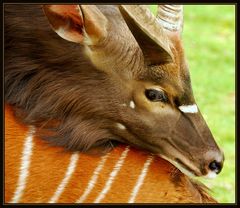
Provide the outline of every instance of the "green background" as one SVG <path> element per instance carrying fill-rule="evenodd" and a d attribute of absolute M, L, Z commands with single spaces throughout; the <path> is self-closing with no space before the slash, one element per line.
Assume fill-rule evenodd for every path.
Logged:
<path fill-rule="evenodd" d="M 195 98 L 200 109 L 214 136 L 216 141 L 224 152 L 225 158 L 224 166 L 222 172 L 214 179 L 199 179 L 211 189 L 211 194 L 221 203 L 235 203 L 235 5 L 184 5 L 184 27 L 182 36 L 183 40 L 186 58 L 189 66 L 193 89 Z M 155 14 L 157 6 L 151 4 L 150 8 Z"/>

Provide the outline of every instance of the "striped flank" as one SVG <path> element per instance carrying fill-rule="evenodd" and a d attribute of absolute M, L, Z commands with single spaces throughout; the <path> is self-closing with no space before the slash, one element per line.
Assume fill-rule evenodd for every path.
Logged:
<path fill-rule="evenodd" d="M 59 197 L 63 191 L 70 178 L 74 171 L 76 166 L 77 160 L 78 162 L 79 155 L 78 153 L 74 153 L 74 155 L 73 153 L 70 159 L 70 163 L 68 167 L 64 178 L 60 184 L 59 185 L 56 191 L 50 200 L 49 203 L 53 203 L 57 202 L 57 201 Z"/>
<path fill-rule="evenodd" d="M 4 187 L 5 193 L 5 203 L 149 203 L 153 202 L 162 203 L 188 203 L 201 203 L 204 195 L 206 202 L 215 202 L 211 197 L 204 193 L 184 175 L 168 162 L 157 156 L 153 156 L 146 152 L 124 145 L 120 145 L 104 156 L 90 155 L 82 153 L 66 151 L 61 147 L 52 146 L 34 135 L 34 127 L 23 126 L 14 119 L 13 112 L 9 106 L 5 106 L 5 155 L 4 159 L 5 167 Z"/>
<path fill-rule="evenodd" d="M 136 184 L 132 192 L 131 193 L 130 198 L 128 202 L 130 203 L 134 203 L 136 196 L 139 191 L 141 186 L 144 182 L 144 180 L 148 171 L 149 166 L 153 160 L 154 158 L 153 156 L 149 156 L 146 161 L 141 172 L 141 174 L 140 174 Z"/>
<path fill-rule="evenodd" d="M 113 170 L 110 174 L 109 178 L 106 183 L 104 188 L 98 196 L 94 202 L 94 203 L 98 203 L 104 198 L 106 194 L 110 189 L 113 181 L 117 175 L 123 164 L 125 159 L 127 156 L 129 150 L 129 146 L 127 146 L 123 152 L 121 156 L 117 162 Z"/>
<path fill-rule="evenodd" d="M 109 156 L 109 152 L 107 155 L 103 156 L 100 162 L 99 163 L 99 164 L 95 170 L 90 181 L 89 182 L 87 187 L 84 192 L 81 196 L 76 202 L 77 203 L 83 203 L 85 199 L 86 199 L 88 195 L 94 187 L 96 183 L 99 176 L 99 174 L 104 166 L 104 165 L 106 161 Z"/>
<path fill-rule="evenodd" d="M 26 181 L 28 177 L 29 173 L 29 169 L 30 165 L 32 152 L 33 142 L 33 135 L 35 131 L 34 127 L 30 127 L 29 130 L 29 132 L 25 140 L 24 147 L 22 152 L 21 165 L 19 172 L 19 176 L 17 186 L 12 199 L 11 202 L 12 203 L 17 203 L 22 196 L 26 185 Z"/>

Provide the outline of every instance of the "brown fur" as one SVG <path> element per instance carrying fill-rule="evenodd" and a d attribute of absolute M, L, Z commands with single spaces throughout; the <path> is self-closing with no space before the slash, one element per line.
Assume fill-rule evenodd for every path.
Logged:
<path fill-rule="evenodd" d="M 216 200 L 211 197 L 208 192 L 209 192 L 203 184 L 197 183 L 190 179 L 168 162 L 159 157 L 155 156 L 148 170 L 147 174 L 139 191 L 135 199 L 135 203 L 216 203 Z M 33 151 L 30 159 L 29 174 L 26 180 L 26 185 L 20 198 L 18 203 L 48 203 L 50 199 L 63 179 L 65 175 L 72 153 L 60 147 L 52 147 L 48 145 L 42 140 L 35 136 L 33 137 Z M 23 148 L 29 128 L 16 120 L 13 114 L 13 110 L 9 105 L 5 105 L 5 147 L 4 165 L 5 163 L 4 189 L 5 203 L 10 203 L 16 190 L 19 178 Z M 149 153 L 134 148 L 130 148 L 122 167 L 114 180 L 110 189 L 100 203 L 127 203 L 146 160 L 149 156 Z M 85 191 L 96 167 L 97 167 L 101 158 L 95 156 L 82 153 L 78 153 L 79 157 L 76 167 L 59 198 L 57 199 L 56 203 L 75 203 Z M 126 147 L 124 144 L 113 149 L 105 163 L 104 167 L 101 171 L 94 187 L 83 203 L 93 203 L 96 198 L 103 189 L 114 167 L 120 156 Z"/>
<path fill-rule="evenodd" d="M 41 128 L 38 133 L 42 137 L 56 145 L 60 145 L 72 150 L 79 150 L 86 151 L 93 147 L 102 145 L 104 148 L 112 146 L 111 138 L 117 141 L 119 136 L 123 138 L 122 133 L 113 128 L 114 122 L 123 121 L 132 125 L 131 133 L 137 132 L 141 135 L 150 130 L 145 129 L 138 114 L 119 106 L 129 100 L 129 93 L 123 90 L 123 86 L 119 79 L 96 69 L 84 54 L 83 47 L 74 43 L 68 42 L 58 37 L 51 29 L 39 5 L 36 6 L 30 5 L 20 8 L 8 5 L 5 8 L 5 38 L 5 101 L 10 104 L 15 106 L 16 114 L 21 121 L 29 125 L 36 125 Z M 49 125 L 53 120 L 57 120 L 59 125 L 54 128 L 50 128 Z M 25 15 L 30 15 L 34 19 L 25 18 Z M 33 20 L 37 20 L 38 24 L 32 24 Z"/>
<path fill-rule="evenodd" d="M 126 18 L 120 12 L 116 5 L 86 6 L 80 6 L 83 13 L 84 18 L 71 6 L 67 17 L 61 18 L 68 10 L 65 6 L 57 9 L 57 16 L 53 11 L 44 13 L 42 9 L 49 8 L 38 5 L 24 5 L 4 5 L 5 17 L 5 102 L 14 107 L 16 117 L 26 125 L 33 125 L 37 127 L 37 135 L 53 145 L 62 146 L 69 150 L 78 150 L 83 152 L 104 153 L 111 149 L 120 142 L 124 143 L 162 155 L 175 162 L 182 161 L 189 171 L 197 176 L 206 175 L 209 170 L 209 164 L 216 159 L 222 168 L 223 156 L 200 112 L 191 114 L 181 112 L 178 108 L 181 105 L 191 105 L 195 103 L 191 87 L 190 78 L 179 35 L 169 37 L 163 32 L 159 32 L 165 42 L 170 44 L 173 61 L 169 63 L 162 60 L 169 56 L 167 51 L 163 50 L 164 46 L 149 38 L 147 33 L 140 32 L 140 28 L 129 29 Z M 166 102 L 151 102 L 145 95 L 145 90 L 157 87 L 162 89 L 168 98 Z M 144 56 L 149 49 L 154 59 L 153 65 L 148 61 L 152 59 Z M 124 126 L 124 131 L 119 127 L 119 123 Z M 214 153 L 207 157 L 209 151 Z M 133 108 L 128 104 L 135 103 Z M 67 41 L 69 37 L 74 43 Z M 160 56 L 160 63 L 156 62 Z M 92 32 L 87 34 L 88 29 Z M 99 43 L 94 46 L 93 42 Z"/>
<path fill-rule="evenodd" d="M 24 112 L 24 116 L 19 117 L 26 124 L 36 124 L 41 125 L 43 129 L 47 129 L 46 121 L 57 120 L 61 121 L 60 127 L 51 130 L 57 133 L 56 137 L 52 136 L 47 138 L 56 144 L 65 146 L 70 149 L 75 149 L 88 150 L 90 147 L 106 143 L 113 135 L 105 128 L 112 125 L 109 119 L 119 114 L 117 106 L 120 97 L 119 90 L 115 88 L 108 76 L 102 72 L 97 71 L 81 52 L 81 46 L 66 41 L 58 37 L 50 28 L 40 8 L 32 11 L 35 15 L 36 24 L 32 24 L 31 17 L 27 23 L 26 18 L 19 16 L 16 19 L 11 13 L 19 12 L 11 9 L 6 5 L 5 10 L 6 19 L 5 26 L 6 29 L 5 34 L 5 101 L 12 105 L 16 106 Z M 48 35 L 51 39 L 41 38 Z M 16 115 L 23 115 L 19 111 Z M 32 6 L 26 5 L 26 7 L 32 8 Z M 24 10 L 20 14 L 25 15 Z M 31 25 L 31 30 L 27 28 Z M 67 142 L 65 138 L 70 138 Z M 28 15 L 28 9 L 25 14 Z M 83 132 L 87 132 L 84 136 Z M 38 31 L 33 33 L 32 31 Z"/>

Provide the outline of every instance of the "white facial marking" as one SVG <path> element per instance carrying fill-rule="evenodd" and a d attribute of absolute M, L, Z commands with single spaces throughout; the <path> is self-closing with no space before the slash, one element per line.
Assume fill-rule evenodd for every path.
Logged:
<path fill-rule="evenodd" d="M 205 174 L 204 178 L 211 179 L 215 178 L 217 175 L 215 172 L 211 171 L 206 175 Z"/>
<path fill-rule="evenodd" d="M 179 106 L 179 108 L 182 112 L 187 113 L 197 113 L 198 111 L 197 105 L 195 104 L 191 105 L 185 105 Z"/>
<path fill-rule="evenodd" d="M 128 105 L 125 103 L 119 105 L 122 105 L 120 106 L 126 107 Z"/>
<path fill-rule="evenodd" d="M 135 108 L 135 104 L 134 101 L 131 100 L 129 106 L 134 109 Z"/>
<path fill-rule="evenodd" d="M 116 124 L 119 129 L 124 130 L 127 128 L 123 125 L 124 124 L 118 123 Z"/>

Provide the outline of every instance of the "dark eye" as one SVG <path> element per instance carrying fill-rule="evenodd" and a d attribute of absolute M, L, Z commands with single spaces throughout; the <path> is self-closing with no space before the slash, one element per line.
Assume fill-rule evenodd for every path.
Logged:
<path fill-rule="evenodd" d="M 167 98 L 163 91 L 161 91 L 153 89 L 148 89 L 146 90 L 145 91 L 145 95 L 150 101 L 155 102 L 167 102 L 168 99 Z"/>

